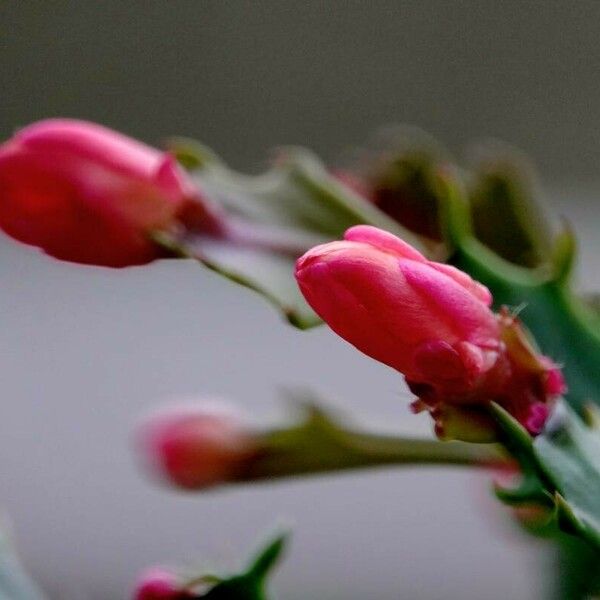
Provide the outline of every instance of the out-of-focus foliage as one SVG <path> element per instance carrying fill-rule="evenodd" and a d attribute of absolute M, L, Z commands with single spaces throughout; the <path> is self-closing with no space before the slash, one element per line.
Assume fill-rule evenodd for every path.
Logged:
<path fill-rule="evenodd" d="M 221 274 L 259 292 L 278 308 L 291 323 L 301 328 L 307 328 L 321 322 L 300 295 L 293 276 L 295 259 L 316 244 L 340 237 L 347 228 L 355 224 L 368 223 L 396 233 L 423 250 L 424 244 L 416 236 L 329 173 L 317 157 L 307 150 L 296 148 L 282 149 L 270 171 L 255 176 L 243 175 L 232 170 L 206 148 L 194 142 L 179 140 L 173 143 L 173 150 L 183 164 L 190 168 L 202 190 L 211 200 L 222 207 L 235 227 L 248 237 L 249 244 L 238 244 L 205 236 L 196 236 L 166 241 L 182 254 L 194 257 Z"/>

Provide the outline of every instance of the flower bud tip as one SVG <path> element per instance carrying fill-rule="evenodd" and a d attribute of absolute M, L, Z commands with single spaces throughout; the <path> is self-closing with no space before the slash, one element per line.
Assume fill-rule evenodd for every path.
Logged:
<path fill-rule="evenodd" d="M 191 597 L 188 593 L 181 589 L 178 579 L 173 573 L 160 567 L 157 567 L 146 570 L 141 576 L 135 588 L 133 596 L 133 600 L 183 600 Z"/>
<path fill-rule="evenodd" d="M 221 405 L 213 405 L 209 403 L 190 406 L 181 406 L 165 408 L 145 419 L 138 429 L 137 441 L 143 459 L 153 473 L 158 475 L 165 481 L 181 488 L 193 490 L 203 489 L 234 479 L 255 453 L 255 441 L 251 432 L 247 429 L 238 415 Z"/>

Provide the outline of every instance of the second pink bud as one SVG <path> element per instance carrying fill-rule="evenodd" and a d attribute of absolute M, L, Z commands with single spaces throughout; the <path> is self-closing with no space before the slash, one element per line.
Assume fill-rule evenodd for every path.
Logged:
<path fill-rule="evenodd" d="M 148 465 L 152 472 L 170 484 L 187 489 L 202 489 L 234 479 L 256 452 L 254 437 L 235 413 L 220 406 L 201 405 L 197 406 L 167 408 L 147 418 L 139 428 L 137 440 L 143 459 Z"/>

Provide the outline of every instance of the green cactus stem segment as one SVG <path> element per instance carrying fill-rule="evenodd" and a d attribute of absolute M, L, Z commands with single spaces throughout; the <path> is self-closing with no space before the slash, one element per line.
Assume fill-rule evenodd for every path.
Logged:
<path fill-rule="evenodd" d="M 534 438 L 508 413 L 501 406 L 490 403 L 490 412 L 501 430 L 503 443 L 521 467 L 522 483 L 514 489 L 497 488 L 497 496 L 508 504 L 537 503 L 553 509 L 552 519 L 564 532 L 577 536 L 600 552 L 600 507 L 597 500 L 600 493 L 600 469 L 597 463 L 600 452 L 600 433 L 592 421 L 585 422 L 566 403 L 559 401 L 541 434 Z"/>
<path fill-rule="evenodd" d="M 257 454 L 238 474 L 236 482 L 266 482 L 286 478 L 379 467 L 428 465 L 443 466 L 488 466 L 504 461 L 506 456 L 498 445 L 490 444 L 472 444 L 461 442 L 446 442 L 361 432 L 347 428 L 338 420 L 314 404 L 303 405 L 303 415 L 297 424 L 284 428 L 268 431 L 260 435 Z"/>
<path fill-rule="evenodd" d="M 270 597 L 267 591 L 267 579 L 285 551 L 288 537 L 287 532 L 277 535 L 267 542 L 265 546 L 258 551 L 252 559 L 248 568 L 241 573 L 227 576 L 203 575 L 189 579 L 186 585 L 186 589 L 191 590 L 195 598 L 204 598 L 214 600 L 220 599 L 225 600 L 266 600 Z M 210 589 L 196 596 L 195 591 L 198 586 L 204 587 L 208 585 Z"/>
<path fill-rule="evenodd" d="M 476 239 L 473 233 L 469 209 L 457 180 L 445 173 L 441 173 L 438 181 L 444 193 L 444 219 L 447 238 L 454 250 L 451 260 L 452 264 L 487 286 L 493 294 L 496 309 L 501 306 L 520 307 L 519 317 L 530 330 L 543 353 L 562 366 L 569 390 L 565 399 L 580 412 L 587 404 L 600 402 L 600 331 L 597 318 L 589 307 L 571 291 L 570 281 L 575 255 L 575 240 L 569 228 L 565 227 L 555 241 L 554 252 L 543 265 L 535 269 L 529 269 L 509 263 Z"/>

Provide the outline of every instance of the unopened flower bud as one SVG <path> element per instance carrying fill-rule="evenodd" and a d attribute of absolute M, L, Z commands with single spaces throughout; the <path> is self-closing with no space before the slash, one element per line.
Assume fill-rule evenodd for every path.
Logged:
<path fill-rule="evenodd" d="M 79 263 L 116 267 L 146 263 L 162 255 L 162 250 L 152 239 L 153 234 L 171 230 L 177 226 L 180 214 L 197 221 L 203 219 L 208 229 L 214 231 L 219 228 L 217 217 L 201 199 L 198 191 L 173 157 L 114 131 L 90 122 L 65 119 L 50 119 L 35 123 L 19 131 L 0 147 L 0 228 L 18 240 L 39 247 L 56 258 Z"/>
<path fill-rule="evenodd" d="M 429 261 L 416 250 L 395 236 L 371 226 L 354 226 L 347 231 L 343 241 L 316 246 L 297 261 L 296 276 L 300 289 L 311 306 L 339 335 L 370 356 L 400 371 L 410 380 L 415 382 L 433 379 L 469 386 L 494 362 L 499 343 L 499 327 L 490 309 L 491 295 L 487 289 L 453 267 Z"/>
<path fill-rule="evenodd" d="M 181 588 L 181 584 L 176 576 L 171 572 L 162 568 L 152 568 L 143 573 L 136 585 L 133 596 L 133 600 L 183 600 L 192 598 L 192 595 L 185 590 Z"/>
<path fill-rule="evenodd" d="M 238 415 L 221 407 L 199 405 L 197 406 L 168 408 L 149 417 L 141 426 L 138 432 L 139 447 L 151 470 L 172 485 L 187 489 L 203 489 L 235 479 L 256 452 L 255 438 Z"/>
<path fill-rule="evenodd" d="M 533 348 L 518 320 L 506 310 L 496 316 L 490 309 L 492 298 L 488 289 L 451 266 L 430 261 L 409 245 L 391 234 L 370 226 L 357 226 L 347 230 L 343 241 L 327 243 L 313 248 L 297 261 L 296 275 L 301 291 L 310 305 L 333 330 L 363 352 L 403 373 L 410 388 L 420 400 L 412 407 L 430 411 L 436 422 L 436 429 L 441 436 L 468 439 L 489 437 L 489 421 L 476 412 L 468 413 L 464 409 L 483 405 L 493 400 L 505 407 L 533 434 L 539 433 L 549 413 L 549 403 L 564 390 L 564 382 L 557 366 Z M 462 410 L 448 410 L 449 405 Z"/>

